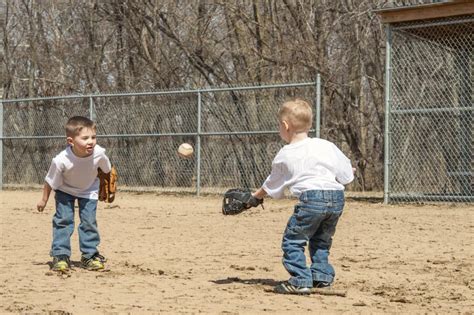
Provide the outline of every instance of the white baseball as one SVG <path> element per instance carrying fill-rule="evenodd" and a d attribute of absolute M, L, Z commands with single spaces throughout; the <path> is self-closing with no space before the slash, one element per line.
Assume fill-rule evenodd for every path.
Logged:
<path fill-rule="evenodd" d="M 190 158 L 193 154 L 194 151 L 192 146 L 191 145 L 187 143 L 184 143 L 180 145 L 178 149 L 178 155 L 183 158 Z"/>

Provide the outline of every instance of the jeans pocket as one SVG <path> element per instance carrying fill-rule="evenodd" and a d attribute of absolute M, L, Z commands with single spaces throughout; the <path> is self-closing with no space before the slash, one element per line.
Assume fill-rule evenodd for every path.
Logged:
<path fill-rule="evenodd" d="M 297 206 L 295 210 L 293 223 L 294 223 L 293 229 L 298 233 L 303 234 L 309 237 L 315 232 L 314 230 L 317 226 L 320 221 L 326 216 L 326 211 L 318 209 L 305 207 Z"/>

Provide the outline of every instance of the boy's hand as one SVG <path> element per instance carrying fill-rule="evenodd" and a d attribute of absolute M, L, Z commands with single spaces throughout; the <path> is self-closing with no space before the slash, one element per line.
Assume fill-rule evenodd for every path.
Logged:
<path fill-rule="evenodd" d="M 231 189 L 227 191 L 224 195 L 223 201 L 222 212 L 225 215 L 235 215 L 240 213 L 253 207 L 260 205 L 263 207 L 263 199 L 259 199 L 252 195 L 249 189 L 241 189 L 235 188 L 237 189 Z"/>
<path fill-rule="evenodd" d="M 42 198 L 37 204 L 37 210 L 41 213 L 44 209 L 49 199 L 50 194 L 52 190 L 51 186 L 46 182 L 45 183 L 43 187 L 43 194 Z"/>
<path fill-rule="evenodd" d="M 263 199 L 260 199 L 252 195 L 251 195 L 246 203 L 249 206 L 253 207 L 257 207 L 258 205 L 263 204 Z"/>
<path fill-rule="evenodd" d="M 40 212 L 42 212 L 46 206 L 47 202 L 48 201 L 40 200 L 37 205 L 37 210 Z"/>

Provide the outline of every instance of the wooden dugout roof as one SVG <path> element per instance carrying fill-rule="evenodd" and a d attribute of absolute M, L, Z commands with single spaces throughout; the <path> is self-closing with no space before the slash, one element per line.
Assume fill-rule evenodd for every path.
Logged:
<path fill-rule="evenodd" d="M 470 15 L 474 15 L 474 0 L 451 0 L 451 1 L 428 4 L 420 5 L 399 7 L 393 8 L 376 10 L 375 12 L 379 14 L 383 23 L 396 23 L 414 21 L 432 19 Z"/>

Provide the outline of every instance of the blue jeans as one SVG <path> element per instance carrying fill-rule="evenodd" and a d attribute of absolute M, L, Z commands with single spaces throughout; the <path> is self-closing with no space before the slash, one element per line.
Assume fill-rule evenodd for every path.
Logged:
<path fill-rule="evenodd" d="M 80 221 L 78 228 L 80 248 L 82 255 L 86 258 L 90 258 L 98 252 L 97 247 L 100 242 L 100 238 L 97 225 L 96 216 L 97 200 L 76 197 L 58 190 L 55 195 L 56 203 L 56 211 L 52 221 L 53 225 L 53 238 L 50 256 L 65 255 L 71 257 L 71 249 L 70 238 L 74 231 L 74 204 L 76 199 L 78 200 Z"/>
<path fill-rule="evenodd" d="M 334 269 L 328 260 L 329 253 L 332 243 L 332 238 L 335 233 L 337 223 L 342 213 L 344 205 L 344 192 L 340 190 L 310 190 L 302 193 L 299 199 L 301 201 L 295 206 L 293 215 L 290 218 L 283 236 L 282 245 L 282 249 L 284 253 L 283 260 L 283 265 L 290 274 L 289 283 L 296 286 L 303 287 L 313 287 L 313 281 L 319 281 L 331 283 L 333 282 L 335 275 Z M 308 246 L 312 264 L 309 268 L 306 264 L 305 247 L 309 242 Z"/>

